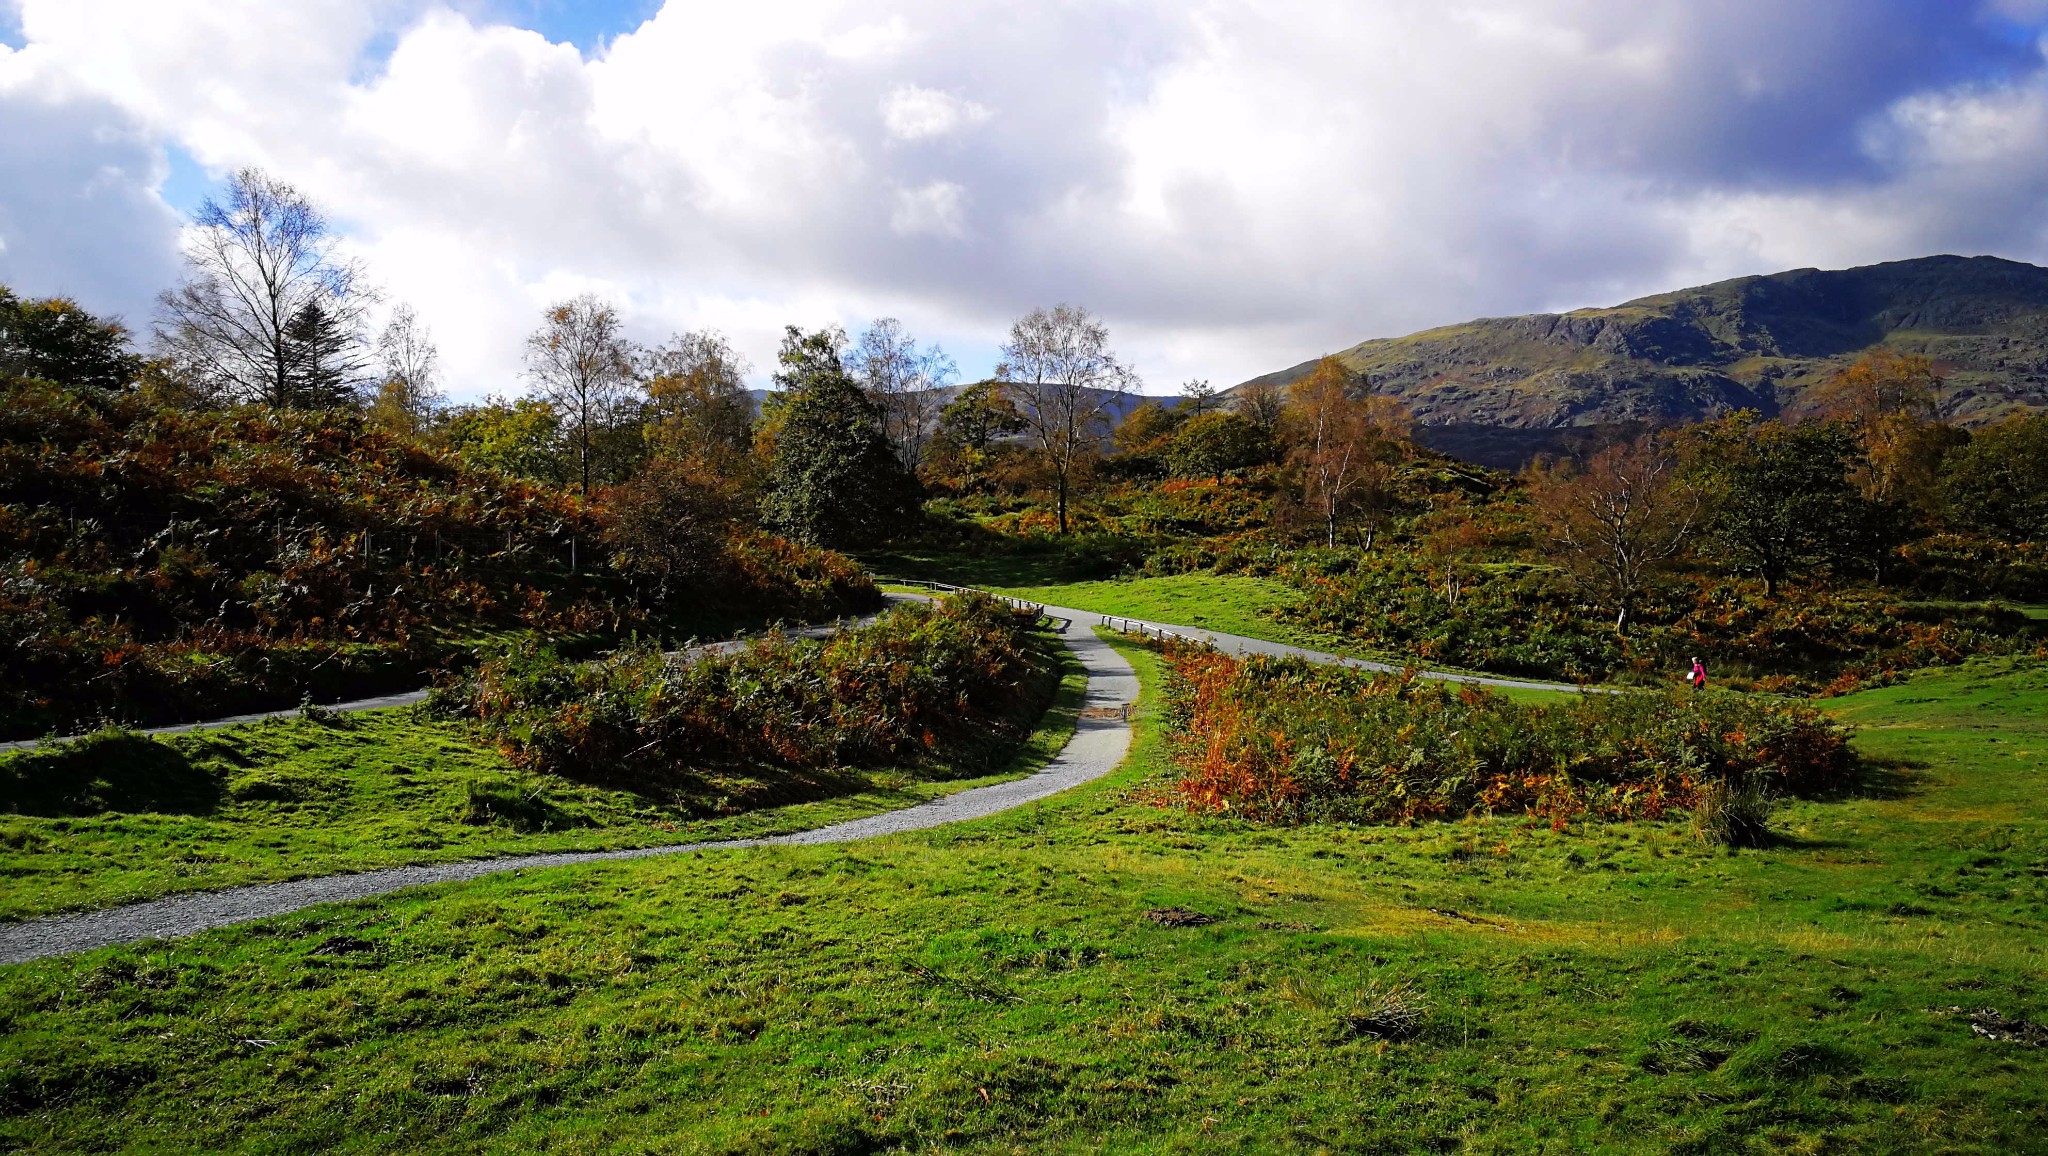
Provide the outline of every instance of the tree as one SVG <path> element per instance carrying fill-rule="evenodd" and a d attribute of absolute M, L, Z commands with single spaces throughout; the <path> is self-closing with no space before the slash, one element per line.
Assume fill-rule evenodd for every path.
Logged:
<path fill-rule="evenodd" d="M 425 431 L 444 399 L 438 387 L 438 351 L 430 332 L 409 304 L 396 305 L 377 342 L 384 377 L 371 407 L 372 418 L 388 428 L 416 435 Z"/>
<path fill-rule="evenodd" d="M 754 402 L 744 383 L 749 366 L 720 332 L 707 331 L 679 333 L 646 355 L 641 366 L 649 399 L 649 436 L 657 453 L 698 462 L 722 477 L 745 475 L 753 436 Z"/>
<path fill-rule="evenodd" d="M 548 403 L 560 418 L 576 463 L 576 478 L 581 494 L 589 494 L 593 480 L 607 480 L 607 475 L 623 475 L 620 447 L 614 444 L 618 427 L 638 414 L 639 389 L 634 370 L 634 349 L 621 333 L 621 319 L 613 306 L 588 293 L 547 308 L 542 326 L 526 340 L 527 375 L 535 386 L 535 396 Z"/>
<path fill-rule="evenodd" d="M 1930 358 L 1880 349 L 1864 355 L 1816 390 L 1813 407 L 1822 417 L 1849 422 L 1856 430 L 1863 445 L 1865 460 L 1858 472 L 1858 485 L 1868 500 L 1905 512 L 1910 507 L 1923 507 L 1933 493 L 1942 456 L 1959 441 L 1954 430 L 1938 421 L 1938 399 L 1943 382 Z"/>
<path fill-rule="evenodd" d="M 244 168 L 230 178 L 226 203 L 206 199 L 187 233 L 185 281 L 159 298 L 158 345 L 170 359 L 219 398 L 288 408 L 314 408 L 353 398 L 371 361 L 360 335 L 365 312 L 376 299 L 355 263 L 341 257 L 323 214 L 295 189 L 255 168 Z"/>
<path fill-rule="evenodd" d="M 844 336 L 831 329 L 806 335 L 793 325 L 786 329 L 775 380 L 783 390 L 767 443 L 771 460 L 762 506 L 763 521 L 786 537 L 817 546 L 852 546 L 874 543 L 915 514 L 915 480 L 903 467 L 882 432 L 882 412 L 845 371 L 838 352 Z"/>
<path fill-rule="evenodd" d="M 630 481 L 602 492 L 606 523 L 605 539 L 612 549 L 611 563 L 617 570 L 654 582 L 659 597 L 664 603 L 680 594 L 687 584 L 716 577 L 723 568 L 726 544 L 741 510 L 722 480 L 706 471 L 699 462 L 655 456 Z"/>
<path fill-rule="evenodd" d="M 1339 523 L 1354 507 L 1364 503 L 1377 507 L 1392 479 L 1406 422 L 1405 415 L 1391 399 L 1357 396 L 1362 384 L 1357 376 L 1335 357 L 1327 356 L 1290 388 L 1287 415 L 1295 445 L 1293 457 L 1303 473 L 1305 502 L 1322 517 L 1327 545 L 1334 547 Z"/>
<path fill-rule="evenodd" d="M 914 472 L 922 461 L 935 418 L 946 402 L 944 390 L 958 374 L 954 361 L 936 344 L 922 350 L 895 317 L 876 320 L 860 337 L 846 357 L 850 372 L 881 410 L 884 432 L 898 453 L 906 469 Z"/>
<path fill-rule="evenodd" d="M 481 405 L 459 407 L 448 412 L 436 431 L 438 438 L 452 451 L 471 464 L 500 471 L 508 475 L 557 484 L 567 483 L 571 476 L 559 416 L 548 403 L 530 397 L 511 401 L 492 397 Z"/>
<path fill-rule="evenodd" d="M 1269 437 L 1277 436 L 1286 409 L 1287 393 L 1281 386 L 1270 382 L 1253 381 L 1240 385 L 1231 397 L 1231 408 Z"/>
<path fill-rule="evenodd" d="M 1974 529 L 1990 532 L 2011 541 L 2048 542 L 2048 414 L 2036 413 L 2008 418 L 1978 432 L 1967 444 L 1951 453 L 1945 463 L 1940 495 L 1949 516 Z"/>
<path fill-rule="evenodd" d="M 1025 424 L 1022 416 L 996 383 L 984 381 L 967 386 L 941 411 L 934 439 L 934 449 L 951 467 L 951 472 L 965 489 L 972 490 L 982 481 L 998 441 L 1024 432 Z"/>
<path fill-rule="evenodd" d="M 1615 614 L 1615 631 L 1625 636 L 1655 571 L 1686 547 L 1701 508 L 1698 497 L 1678 482 L 1679 461 L 1667 446 L 1652 438 L 1642 437 L 1602 449 L 1581 465 L 1562 463 L 1535 470 L 1530 494 L 1551 540 L 1584 582 Z"/>
<path fill-rule="evenodd" d="M 1059 533 L 1069 532 L 1069 499 L 1078 466 L 1098 452 L 1111 427 L 1114 408 L 1137 384 L 1137 376 L 1109 350 L 1107 328 L 1082 307 L 1060 304 L 1051 310 L 1037 309 L 1014 322 L 997 373 L 1025 422 L 1028 438 L 1051 472 L 1055 486 Z"/>
<path fill-rule="evenodd" d="M 1168 409 L 1155 400 L 1148 400 L 1131 409 L 1116 426 L 1112 440 L 1118 451 L 1148 470 L 1157 468 L 1173 435 L 1182 426 L 1183 416 L 1177 409 Z"/>
<path fill-rule="evenodd" d="M 1263 434 L 1247 420 L 1235 413 L 1213 411 L 1188 418 L 1171 437 L 1166 449 L 1167 460 L 1174 474 L 1184 477 L 1211 477 L 1220 482 L 1226 471 L 1256 464 L 1268 457 L 1269 445 Z"/>
<path fill-rule="evenodd" d="M 1686 481 L 1697 488 L 1703 500 L 1702 528 L 1737 570 L 1755 573 L 1763 580 L 1767 598 L 1794 574 L 1838 558 L 1855 540 L 1866 520 L 1862 500 L 1848 475 L 1858 456 L 1857 436 L 1848 424 L 1832 421 L 1788 426 L 1778 421 L 1762 421 L 1749 410 L 1689 429 L 1681 441 Z"/>
<path fill-rule="evenodd" d="M 0 376 L 35 378 L 70 387 L 121 389 L 130 386 L 143 371 L 143 361 L 128 348 L 128 331 L 119 322 L 96 317 L 66 297 L 22 300 L 6 287 L 0 285 Z"/>
<path fill-rule="evenodd" d="M 1179 408 L 1187 417 L 1198 417 L 1222 408 L 1223 403 L 1215 388 L 1205 378 L 1185 382 L 1181 390 L 1182 404 Z"/>

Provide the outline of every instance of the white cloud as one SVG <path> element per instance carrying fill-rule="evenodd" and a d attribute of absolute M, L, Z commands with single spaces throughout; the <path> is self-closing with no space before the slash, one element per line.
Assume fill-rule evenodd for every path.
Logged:
<path fill-rule="evenodd" d="M 1608 301 L 1697 281 L 1794 265 L 1845 264 L 1952 248 L 2048 257 L 2048 96 L 2037 53 L 2000 44 L 1952 0 L 1486 0 L 1316 4 L 1303 0 L 1141 1 L 1112 6 L 815 0 L 748 6 L 674 2 L 594 55 L 427 0 L 20 0 L 25 50 L 0 53 L 0 277 L 33 292 L 65 288 L 133 315 L 170 277 L 175 223 L 154 194 L 170 142 L 213 171 L 260 163 L 326 204 L 394 296 L 414 302 L 438 333 L 453 385 L 466 394 L 515 388 L 519 343 L 549 296 L 591 286 L 618 297 L 643 337 L 704 323 L 727 326 L 765 370 L 783 322 L 814 325 L 892 315 L 951 346 L 986 349 L 1024 308 L 1066 299 L 1093 306 L 1157 388 L 1194 375 L 1228 382 L 1364 338 L 1485 314 Z M 2032 19 L 2034 0 L 1999 0 L 2006 18 Z"/>
<path fill-rule="evenodd" d="M 892 90 L 881 102 L 881 115 L 888 134 L 897 140 L 912 141 L 943 136 L 987 121 L 992 114 L 985 106 L 949 93 L 907 84 Z"/>
<path fill-rule="evenodd" d="M 914 189 L 899 189 L 891 222 L 891 229 L 901 236 L 929 235 L 944 237 L 958 237 L 964 233 L 965 188 L 956 182 L 939 180 Z"/>

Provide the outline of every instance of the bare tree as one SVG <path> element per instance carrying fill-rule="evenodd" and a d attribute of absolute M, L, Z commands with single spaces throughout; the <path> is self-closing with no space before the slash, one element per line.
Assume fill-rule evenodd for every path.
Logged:
<path fill-rule="evenodd" d="M 921 462 L 935 422 L 946 401 L 944 390 L 958 374 L 954 361 L 937 344 L 921 349 L 896 318 L 876 319 L 846 355 L 849 372 L 882 410 L 885 433 L 908 470 L 915 471 Z"/>
<path fill-rule="evenodd" d="M 1286 406 L 1286 394 L 1282 387 L 1274 383 L 1253 381 L 1243 384 L 1236 389 L 1231 398 L 1232 409 L 1268 435 L 1274 434 L 1280 425 Z"/>
<path fill-rule="evenodd" d="M 424 430 L 445 398 L 439 388 L 438 349 L 429 330 L 409 304 L 397 304 L 378 338 L 377 347 L 384 378 L 372 411 L 388 426 L 416 434 Z"/>
<path fill-rule="evenodd" d="M 1077 466 L 1096 453 L 1113 426 L 1112 416 L 1125 396 L 1138 386 L 1137 374 L 1118 360 L 1108 346 L 1107 328 L 1084 308 L 1062 304 L 1049 311 L 1040 307 L 1013 323 L 997 373 L 1019 410 L 1030 441 L 1051 470 L 1055 482 L 1059 530 L 1063 535 L 1069 531 L 1069 497 Z"/>
<path fill-rule="evenodd" d="M 372 361 L 362 335 L 365 311 L 377 300 L 356 263 L 340 256 L 325 217 L 298 190 L 258 169 L 245 167 L 231 177 L 225 204 L 211 198 L 203 203 L 186 238 L 184 283 L 160 296 L 156 337 L 161 351 L 185 373 L 221 398 L 285 407 L 316 408 L 357 400 Z"/>
<path fill-rule="evenodd" d="M 639 385 L 634 369 L 635 350 L 621 333 L 621 320 L 615 307 L 593 295 L 586 294 L 548 307 L 541 327 L 526 340 L 527 377 L 534 383 L 536 396 L 548 403 L 559 416 L 576 459 L 580 489 L 587 496 L 609 433 L 635 410 Z"/>
<path fill-rule="evenodd" d="M 1617 634 L 1625 634 L 1654 571 L 1685 547 L 1700 510 L 1700 499 L 1678 481 L 1679 460 L 1664 445 L 1648 436 L 1606 447 L 1579 466 L 1553 465 L 1533 473 L 1532 496 L 1553 541 L 1589 585 L 1614 608 Z"/>

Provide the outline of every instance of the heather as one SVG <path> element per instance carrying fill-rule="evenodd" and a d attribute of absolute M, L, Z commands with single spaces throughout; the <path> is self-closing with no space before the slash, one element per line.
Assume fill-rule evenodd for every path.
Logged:
<path fill-rule="evenodd" d="M 1843 787 L 1853 771 L 1846 733 L 1811 706 L 1733 694 L 1590 694 L 1562 703 L 1524 704 L 1474 686 L 1260 657 L 1240 661 L 1203 648 L 1172 651 L 1166 705 L 1177 777 L 1164 796 L 1189 808 L 1273 822 L 1397 822 L 1495 814 L 1526 814 L 1560 826 L 1580 816 L 1608 819 L 1655 819 L 1695 807 L 1727 787 L 1804 795 Z"/>
<path fill-rule="evenodd" d="M 547 650 L 506 652 L 488 659 L 460 683 L 436 694 L 437 712 L 471 720 L 521 768 L 663 795 L 701 798 L 717 810 L 746 805 L 738 772 L 765 764 L 796 774 L 828 775 L 842 768 L 925 764 L 944 758 L 965 765 L 978 750 L 999 754 L 1031 725 L 1051 698 L 1054 664 L 1031 633 L 1031 619 L 986 596 L 963 594 L 933 605 L 901 605 L 873 622 L 815 642 L 774 635 L 723 654 L 665 653 L 652 646 L 629 647 L 597 660 L 578 664 Z"/>

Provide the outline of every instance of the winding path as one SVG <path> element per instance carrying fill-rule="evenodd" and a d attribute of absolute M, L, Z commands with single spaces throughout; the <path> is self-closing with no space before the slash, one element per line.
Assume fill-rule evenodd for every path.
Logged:
<path fill-rule="evenodd" d="M 469 880 L 492 874 L 719 849 L 736 849 L 777 844 L 810 845 L 852 841 L 976 819 L 1036 801 L 1105 775 L 1122 761 L 1132 737 L 1124 708 L 1138 699 L 1138 680 L 1132 666 L 1078 617 L 1055 614 L 1066 619 L 1058 633 L 1087 674 L 1087 688 L 1073 737 L 1041 771 L 1022 779 L 966 790 L 907 808 L 786 835 L 612 851 L 542 854 L 424 866 L 409 866 L 176 896 L 107 910 L 0 925 L 0 965 L 149 939 L 170 938 L 294 912 L 314 905 L 365 899 L 412 887 Z"/>
<path fill-rule="evenodd" d="M 1044 607 L 1045 613 L 1090 626 L 1101 625 L 1114 629 L 1158 637 L 1177 638 L 1208 644 L 1225 653 L 1241 656 L 1259 654 L 1280 657 L 1297 657 L 1321 664 L 1337 665 L 1382 672 L 1397 672 L 1405 668 L 1382 662 L 1343 656 L 1269 641 L 1191 627 L 1157 623 L 1129 617 L 1048 605 Z M 1565 683 L 1520 680 L 1488 676 L 1425 670 L 1417 672 L 1421 678 L 1502 688 L 1577 693 L 1612 693 L 1611 688 L 1591 688 Z"/>
<path fill-rule="evenodd" d="M 1039 772 L 1019 780 L 963 791 L 908 808 L 801 832 L 763 838 L 703 842 L 613 851 L 550 853 L 421 866 L 409 866 L 176 896 L 112 909 L 0 925 L 0 965 L 154 938 L 169 938 L 293 912 L 318 904 L 365 899 L 412 887 L 469 880 L 492 874 L 719 849 L 739 849 L 774 844 L 811 845 L 852 841 L 982 818 L 1052 795 L 1105 775 L 1120 763 L 1131 741 L 1125 708 L 1137 700 L 1139 683 L 1129 663 L 1092 633 L 1095 626 L 1206 643 L 1228 653 L 1302 657 L 1311 661 L 1390 672 L 1396 666 L 1230 634 L 1049 605 L 1044 612 L 1061 622 L 1060 636 L 1087 672 L 1087 690 L 1074 735 L 1060 753 Z M 1503 688 L 1577 692 L 1588 689 L 1573 685 L 1425 671 L 1423 677 Z M 341 704 L 325 709 L 351 711 L 406 705 L 424 699 L 424 691 Z M 285 711 L 153 729 L 144 733 L 173 734 L 298 713 Z M 739 639 L 692 649 L 691 654 L 714 653 L 745 644 Z M 800 637 L 820 637 L 840 627 L 832 623 L 797 632 Z M 922 594 L 890 594 L 891 602 L 922 599 Z M 31 743 L 0 744 L 0 750 L 36 745 Z M 961 589 L 933 583 L 935 589 Z"/>

